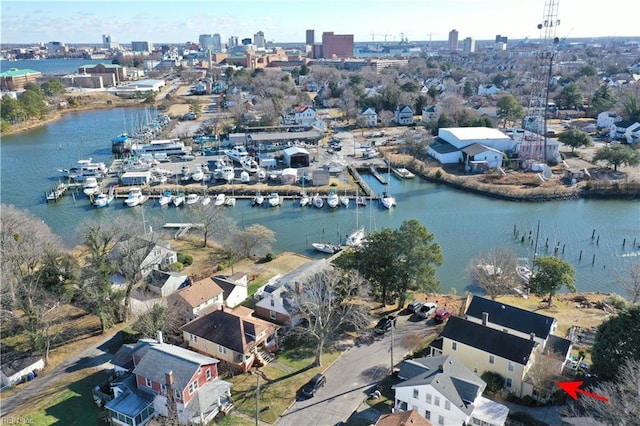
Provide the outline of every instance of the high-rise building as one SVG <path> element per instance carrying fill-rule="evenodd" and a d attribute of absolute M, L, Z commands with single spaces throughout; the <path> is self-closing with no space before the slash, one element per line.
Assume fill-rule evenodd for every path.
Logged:
<path fill-rule="evenodd" d="M 472 37 L 468 37 L 464 39 L 463 44 L 463 52 L 467 54 L 475 52 L 475 41 Z"/>
<path fill-rule="evenodd" d="M 264 34 L 262 31 L 258 31 L 258 32 L 254 34 L 253 44 L 258 48 L 263 48 L 263 50 L 266 46 L 266 44 Z"/>
<path fill-rule="evenodd" d="M 508 37 L 499 35 L 496 35 L 495 42 L 495 49 L 500 50 L 506 50 L 507 45 Z"/>
<path fill-rule="evenodd" d="M 235 47 L 239 46 L 239 37 L 237 36 L 230 36 L 228 40 L 228 48 L 231 49 L 235 48 Z"/>
<path fill-rule="evenodd" d="M 323 32 L 322 37 L 322 58 L 328 59 L 335 58 L 350 58 L 354 56 L 354 37 L 352 34 L 348 35 L 339 35 L 332 32 Z"/>
<path fill-rule="evenodd" d="M 311 46 L 315 44 L 315 32 L 313 29 L 310 29 L 306 30 L 306 45 L 307 45 Z"/>
<path fill-rule="evenodd" d="M 117 41 L 113 41 L 111 36 L 107 34 L 103 34 L 105 35 L 102 35 L 102 43 L 104 48 L 111 49 L 115 49 L 119 48 L 119 44 Z"/>
<path fill-rule="evenodd" d="M 199 37 L 199 46 L 201 50 L 205 51 L 209 51 L 213 52 L 214 49 L 213 36 L 212 34 L 201 34 Z"/>
<path fill-rule="evenodd" d="M 449 32 L 448 43 L 448 47 L 450 51 L 457 51 L 458 49 L 458 38 L 459 34 L 457 30 L 455 29 L 454 29 Z"/>
<path fill-rule="evenodd" d="M 131 50 L 134 52 L 149 53 L 153 52 L 154 48 L 153 47 L 153 43 L 149 41 L 132 41 L 131 44 Z"/>
<path fill-rule="evenodd" d="M 219 53 L 224 51 L 223 45 L 222 42 L 222 38 L 220 34 L 216 33 L 212 35 L 212 53 Z"/>

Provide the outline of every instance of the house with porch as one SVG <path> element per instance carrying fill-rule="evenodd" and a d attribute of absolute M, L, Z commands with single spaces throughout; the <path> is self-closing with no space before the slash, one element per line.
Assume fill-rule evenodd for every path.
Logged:
<path fill-rule="evenodd" d="M 105 404 L 109 419 L 114 424 L 119 425 L 142 426 L 158 415 L 174 418 L 179 424 L 207 424 L 221 411 L 226 412 L 232 408 L 230 397 L 231 384 L 218 378 L 217 360 L 178 346 L 166 344 L 162 341 L 161 333 L 158 333 L 157 341 L 148 341 L 132 354 L 133 370 L 119 376 L 111 385 L 112 399 Z"/>
<path fill-rule="evenodd" d="M 188 323 L 180 328 L 183 333 L 184 340 L 190 349 L 219 359 L 235 369 L 245 372 L 255 365 L 263 365 L 273 359 L 271 352 L 277 348 L 276 334 L 278 327 L 274 324 L 251 316 L 253 310 L 240 306 L 232 311 L 223 307 Z"/>
<path fill-rule="evenodd" d="M 178 291 L 174 293 L 169 297 L 168 304 L 171 310 L 177 310 L 186 321 L 190 321 L 214 309 L 216 309 L 224 303 L 223 295 L 224 291 L 210 276 L 201 280 L 194 282 Z"/>
<path fill-rule="evenodd" d="M 492 426 L 501 426 L 505 424 L 509 411 L 507 407 L 481 396 L 487 384 L 452 356 L 437 356 L 412 359 L 403 361 L 398 372 L 398 377 L 404 381 L 393 386 L 395 393 L 394 411 L 414 410 L 433 424 L 442 425 L 455 425 L 474 424 Z"/>
<path fill-rule="evenodd" d="M 623 141 L 626 143 L 631 144 L 640 142 L 640 123 L 636 121 L 628 120 L 623 120 L 613 123 L 610 127 L 610 138 L 617 140 Z"/>
<path fill-rule="evenodd" d="M 409 125 L 414 124 L 413 116 L 414 112 L 410 106 L 406 105 L 398 105 L 395 111 L 394 116 L 395 121 L 397 125 Z"/>
<path fill-rule="evenodd" d="M 363 123 L 367 123 L 364 125 L 371 127 L 376 127 L 378 119 L 378 115 L 374 108 L 369 107 L 364 109 L 359 113 L 358 118 L 359 122 L 361 119 Z"/>

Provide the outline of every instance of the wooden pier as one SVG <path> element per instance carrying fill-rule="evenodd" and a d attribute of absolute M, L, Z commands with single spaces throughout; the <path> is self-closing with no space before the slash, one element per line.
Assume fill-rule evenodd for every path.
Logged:
<path fill-rule="evenodd" d="M 56 185 L 45 193 L 45 198 L 47 203 L 51 201 L 55 202 L 66 193 L 70 186 L 61 182 Z"/>
<path fill-rule="evenodd" d="M 370 169 L 371 174 L 382 184 L 387 186 L 388 182 L 382 175 L 381 176 L 375 167 L 371 166 Z"/>

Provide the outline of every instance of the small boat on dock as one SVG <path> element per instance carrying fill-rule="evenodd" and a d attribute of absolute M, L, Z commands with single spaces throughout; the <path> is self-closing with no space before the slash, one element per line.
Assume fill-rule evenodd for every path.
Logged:
<path fill-rule="evenodd" d="M 311 200 L 309 196 L 305 193 L 307 192 L 303 192 L 299 202 L 301 207 L 304 207 L 309 205 Z"/>
<path fill-rule="evenodd" d="M 185 204 L 188 205 L 192 205 L 198 203 L 200 200 L 200 195 L 199 195 L 195 193 L 190 193 L 186 195 L 185 200 Z"/>
<path fill-rule="evenodd" d="M 219 193 L 216 197 L 215 201 L 214 202 L 214 206 L 221 206 L 225 205 L 226 199 L 226 195 L 223 193 Z"/>
<path fill-rule="evenodd" d="M 184 193 L 179 191 L 173 199 L 173 203 L 175 207 L 178 207 L 184 203 L 186 198 Z"/>
<path fill-rule="evenodd" d="M 319 193 L 316 193 L 312 199 L 312 203 L 315 207 L 320 209 L 323 208 L 324 204 L 324 200 L 322 198 Z"/>
<path fill-rule="evenodd" d="M 253 198 L 252 201 L 252 205 L 258 206 L 262 206 L 264 202 L 264 196 L 259 192 L 257 192 Z"/>
<path fill-rule="evenodd" d="M 170 191 L 164 191 L 158 201 L 160 206 L 164 206 L 167 205 L 172 202 L 173 198 L 173 193 Z"/>
<path fill-rule="evenodd" d="M 314 249 L 321 252 L 330 254 L 334 254 L 338 253 L 341 249 L 339 246 L 329 243 L 311 243 L 314 248 Z"/>
<path fill-rule="evenodd" d="M 113 188 L 111 188 L 108 193 L 99 193 L 93 200 L 92 205 L 97 208 L 101 208 L 106 207 L 113 201 L 115 197 Z"/>
<path fill-rule="evenodd" d="M 124 201 L 125 205 L 129 207 L 134 207 L 143 204 L 149 198 L 143 194 L 141 188 L 137 187 L 132 187 L 127 197 Z"/>
<path fill-rule="evenodd" d="M 399 177 L 405 179 L 410 179 L 415 177 L 415 174 L 414 174 L 407 169 L 403 167 L 399 167 L 401 168 L 393 168 L 391 169 L 394 174 Z"/>
<path fill-rule="evenodd" d="M 331 208 L 337 208 L 340 202 L 339 197 L 336 191 L 337 190 L 331 189 L 333 190 L 330 190 L 328 195 L 327 198 L 327 205 Z"/>
<path fill-rule="evenodd" d="M 276 207 L 280 205 L 281 204 L 281 200 L 279 194 L 277 193 L 271 193 L 268 198 L 268 203 L 270 207 Z"/>

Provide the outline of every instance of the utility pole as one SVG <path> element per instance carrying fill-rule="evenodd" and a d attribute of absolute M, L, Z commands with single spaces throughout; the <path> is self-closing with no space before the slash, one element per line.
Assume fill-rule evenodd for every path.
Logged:
<path fill-rule="evenodd" d="M 256 371 L 257 384 L 256 395 L 256 416 L 255 425 L 258 426 L 259 424 L 259 407 L 260 387 L 260 372 L 257 368 Z"/>
<path fill-rule="evenodd" d="M 393 351 L 394 345 L 394 332 L 396 320 L 396 318 L 395 317 L 392 321 L 391 332 L 391 344 L 390 348 L 391 374 L 392 376 L 394 369 L 394 355 Z"/>

